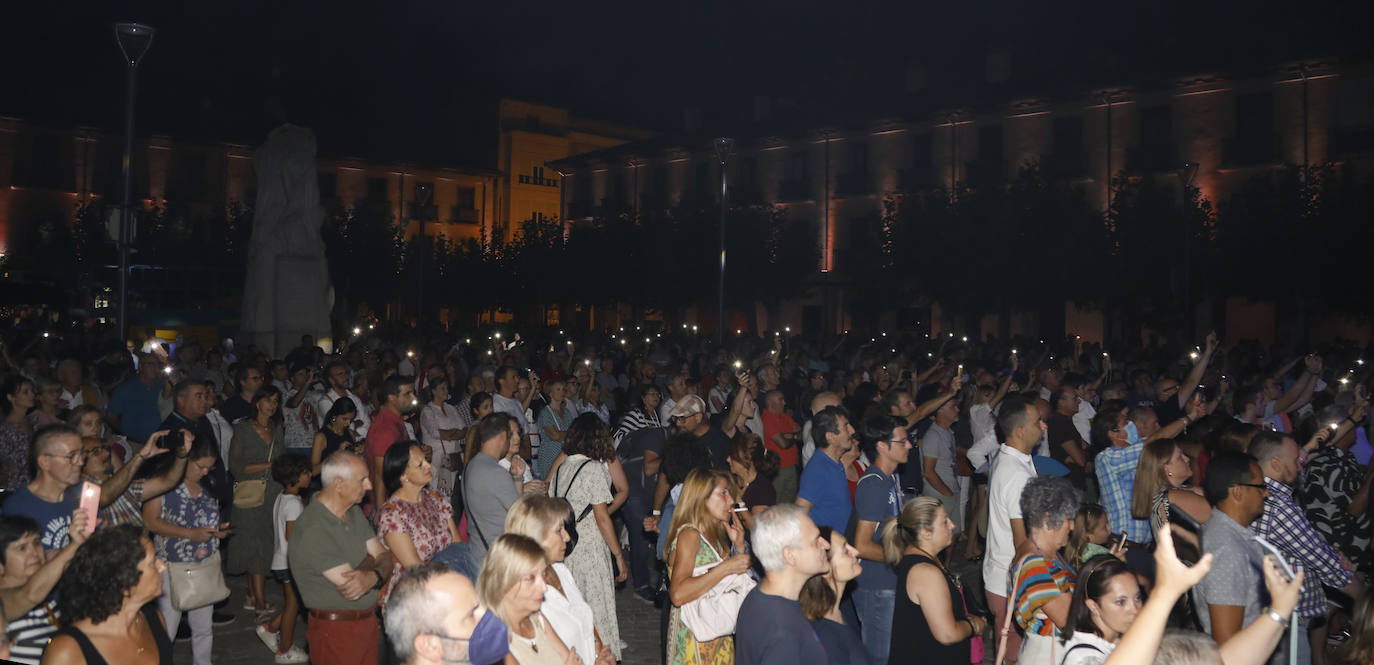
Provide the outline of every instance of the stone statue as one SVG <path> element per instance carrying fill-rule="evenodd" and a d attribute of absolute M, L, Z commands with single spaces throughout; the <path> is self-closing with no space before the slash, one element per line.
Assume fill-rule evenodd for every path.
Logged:
<path fill-rule="evenodd" d="M 309 334 L 328 352 L 332 344 L 329 315 L 332 308 L 332 293 L 321 230 L 324 214 L 319 195 L 315 135 L 308 129 L 284 123 L 272 131 L 264 144 L 255 153 L 257 192 L 252 234 L 249 246 L 239 341 L 250 343 L 276 358 L 298 345 L 302 335 Z"/>

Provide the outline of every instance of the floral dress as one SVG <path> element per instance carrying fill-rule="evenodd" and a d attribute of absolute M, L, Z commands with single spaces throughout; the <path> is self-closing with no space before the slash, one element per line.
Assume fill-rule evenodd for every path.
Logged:
<path fill-rule="evenodd" d="M 707 642 L 698 642 L 680 617 L 680 608 L 674 605 L 670 611 L 667 636 L 666 665 L 732 665 L 735 659 L 733 635 L 726 635 Z M 693 563 L 694 568 L 716 563 L 722 560 L 707 544 L 700 534 L 697 540 L 697 549 Z M 671 580 L 672 573 L 673 551 L 680 540 L 676 535 L 665 554 Z M 684 525 L 678 529 L 678 537 L 686 527 L 696 528 L 692 525 Z M 688 576 L 693 571 L 684 571 Z"/>
<path fill-rule="evenodd" d="M 576 525 L 578 544 L 566 558 L 566 563 L 593 612 L 596 629 L 617 660 L 621 659 L 620 640 L 615 600 L 615 585 L 610 551 L 602 536 L 594 514 L 589 511 Z M 588 505 L 608 504 L 612 501 L 610 477 L 605 464 L 579 454 L 568 457 L 554 475 L 550 484 L 550 495 L 565 498 L 571 505 L 574 516 L 581 516 Z"/>
<path fill-rule="evenodd" d="M 208 491 L 202 490 L 199 496 L 192 497 L 184 482 L 164 495 L 160 515 L 161 519 L 173 525 L 190 529 L 205 527 L 219 527 L 219 503 Z M 205 542 L 156 535 L 153 539 L 157 557 L 167 562 L 196 562 L 204 560 L 214 554 L 218 547 L 218 538 L 211 538 Z"/>
<path fill-rule="evenodd" d="M 385 503 L 379 518 L 379 537 L 384 541 L 389 533 L 403 533 L 409 537 L 417 555 L 421 562 L 431 561 L 434 555 L 453 543 L 452 534 L 448 525 L 453 513 L 451 504 L 436 491 L 428 488 L 421 488 L 419 501 L 412 503 L 393 494 Z M 384 606 L 394 583 L 402 568 L 398 559 L 394 564 L 380 598 Z"/>

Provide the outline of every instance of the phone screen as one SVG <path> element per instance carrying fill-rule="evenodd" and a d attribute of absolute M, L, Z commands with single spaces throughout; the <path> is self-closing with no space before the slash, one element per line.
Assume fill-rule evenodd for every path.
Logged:
<path fill-rule="evenodd" d="M 88 535 L 92 533 L 95 529 L 98 517 L 100 493 L 101 493 L 100 485 L 85 480 L 82 485 L 80 501 L 80 507 L 87 515 L 87 521 L 83 530 Z"/>

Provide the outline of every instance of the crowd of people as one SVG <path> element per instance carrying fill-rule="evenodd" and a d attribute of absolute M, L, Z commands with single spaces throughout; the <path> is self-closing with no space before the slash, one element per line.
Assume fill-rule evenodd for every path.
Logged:
<path fill-rule="evenodd" d="M 1293 354 L 1247 342 L 1225 348 L 1213 333 L 1195 348 L 1158 339 L 1114 352 L 1081 340 L 984 339 L 914 332 L 810 340 L 782 333 L 732 337 L 722 346 L 690 330 L 638 327 L 577 336 L 555 331 L 446 334 L 381 324 L 327 353 L 309 337 L 279 358 L 223 340 L 151 340 L 139 347 L 99 349 L 77 335 L 16 334 L 4 347 L 0 434 L 0 596 L 7 657 L 19 663 L 170 662 L 173 639 L 190 639 L 194 665 L 213 665 L 214 627 L 238 620 L 224 576 L 244 576 L 242 607 L 276 663 L 616 664 L 630 648 L 616 603 L 655 603 L 664 665 L 959 663 L 1086 665 L 1158 662 L 1374 664 L 1374 608 L 1368 375 L 1360 348 L 1343 342 Z M 281 586 L 281 607 L 269 602 L 269 584 Z"/>

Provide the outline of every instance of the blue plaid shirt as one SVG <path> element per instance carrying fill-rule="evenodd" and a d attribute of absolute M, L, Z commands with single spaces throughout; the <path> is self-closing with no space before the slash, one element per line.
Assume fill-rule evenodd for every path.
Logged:
<path fill-rule="evenodd" d="M 1326 542 L 1314 528 L 1293 498 L 1293 488 L 1266 476 L 1265 482 L 1268 492 L 1262 516 L 1251 524 L 1251 529 L 1282 552 L 1294 568 L 1301 566 L 1306 572 L 1296 613 L 1301 617 L 1312 618 L 1323 615 L 1327 606 L 1322 585 L 1340 588 L 1352 582 L 1353 573 L 1342 568 L 1339 552 Z"/>
<path fill-rule="evenodd" d="M 1099 453 L 1095 459 L 1095 469 L 1100 488 L 1101 499 L 1113 531 L 1119 533 L 1124 532 L 1128 540 L 1143 544 L 1151 542 L 1152 536 L 1149 519 L 1135 519 L 1131 513 L 1136 468 L 1145 442 L 1141 442 L 1123 447 L 1110 447 Z"/>

